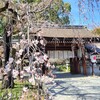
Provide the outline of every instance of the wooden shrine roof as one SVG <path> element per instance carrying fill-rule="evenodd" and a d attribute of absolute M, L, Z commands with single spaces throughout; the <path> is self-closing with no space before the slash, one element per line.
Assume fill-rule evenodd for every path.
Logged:
<path fill-rule="evenodd" d="M 81 27 L 77 28 L 79 27 L 75 27 L 73 28 L 42 28 L 42 31 L 40 31 L 41 36 L 46 37 L 51 37 L 56 38 L 54 37 L 61 38 L 80 38 L 78 37 L 83 38 L 87 38 L 100 37 L 95 35 L 92 33 L 92 32 L 87 29 L 88 28 L 83 27 L 79 28 Z"/>

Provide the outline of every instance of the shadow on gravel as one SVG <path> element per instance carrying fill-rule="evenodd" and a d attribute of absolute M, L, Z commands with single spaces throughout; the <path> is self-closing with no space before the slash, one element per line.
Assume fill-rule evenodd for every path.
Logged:
<path fill-rule="evenodd" d="M 57 79 L 56 83 L 57 84 L 48 89 L 50 90 L 50 91 L 53 95 L 55 97 L 58 95 L 61 97 L 58 99 L 57 100 L 65 100 L 65 99 L 63 99 L 63 95 L 65 98 L 65 95 L 67 100 L 67 96 L 68 97 L 72 98 L 69 100 L 100 100 L 100 93 L 96 93 L 94 92 L 90 93 L 86 91 L 85 92 L 85 88 L 84 90 L 79 88 L 76 86 L 75 86 L 72 84 L 67 85 L 68 84 L 64 81 L 60 81 L 62 80 L 58 81 Z M 90 87 L 85 87 L 87 88 L 92 89 L 91 85 Z M 66 85 L 66 86 L 62 84 L 66 83 Z M 91 91 L 93 90 L 89 90 Z"/>
<path fill-rule="evenodd" d="M 81 74 L 71 74 L 68 72 L 58 72 L 53 74 L 57 75 L 56 76 L 56 78 L 72 78 L 83 77 L 87 77 Z"/>
<path fill-rule="evenodd" d="M 56 74 L 55 83 L 57 83 L 49 88 L 49 89 L 54 97 L 57 97 L 57 99 L 55 98 L 54 100 L 100 100 L 100 90 L 99 79 L 97 78 L 93 80 L 92 78 L 88 80 L 86 76 L 79 74 L 71 74 L 67 72 L 64 72 L 54 71 L 55 76 Z M 73 79 L 76 78 L 75 80 Z M 86 77 L 85 79 L 84 77 L 85 77 Z M 78 78 L 80 79 L 77 79 Z M 96 83 L 97 82 L 99 83 Z"/>
<path fill-rule="evenodd" d="M 85 94 L 76 94 L 77 98 L 76 100 L 100 100 L 100 94 L 98 93 L 87 93 Z"/>

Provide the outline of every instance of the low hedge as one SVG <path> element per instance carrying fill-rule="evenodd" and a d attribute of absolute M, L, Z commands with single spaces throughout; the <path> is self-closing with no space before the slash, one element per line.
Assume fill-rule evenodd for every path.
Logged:
<path fill-rule="evenodd" d="M 66 72 L 67 69 L 66 66 L 61 66 L 57 69 L 60 71 Z"/>

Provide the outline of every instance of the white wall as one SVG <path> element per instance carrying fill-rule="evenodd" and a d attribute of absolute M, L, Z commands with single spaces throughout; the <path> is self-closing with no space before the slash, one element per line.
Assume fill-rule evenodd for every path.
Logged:
<path fill-rule="evenodd" d="M 74 52 L 70 51 L 65 51 L 67 50 L 62 51 L 58 50 L 53 50 L 55 51 L 49 51 L 47 52 L 49 57 L 52 58 L 60 58 L 60 59 L 73 58 L 74 56 Z"/>

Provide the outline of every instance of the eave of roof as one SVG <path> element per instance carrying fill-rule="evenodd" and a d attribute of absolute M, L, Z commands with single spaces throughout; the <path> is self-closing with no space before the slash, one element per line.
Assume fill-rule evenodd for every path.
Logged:
<path fill-rule="evenodd" d="M 96 35 L 95 35 L 90 31 L 86 28 L 42 28 L 42 31 L 40 32 L 41 36 L 46 37 L 51 37 L 56 38 L 54 37 L 61 38 L 87 38 L 100 37 Z"/>
<path fill-rule="evenodd" d="M 63 37 L 67 38 L 71 38 L 75 37 L 75 38 L 79 37 L 84 38 L 91 37 L 95 37 L 94 34 L 93 34 L 89 31 L 86 29 L 54 29 L 56 28 L 49 29 L 45 28 L 44 30 L 43 28 L 43 33 L 41 35 L 45 37 L 59 37 L 59 38 Z"/>

